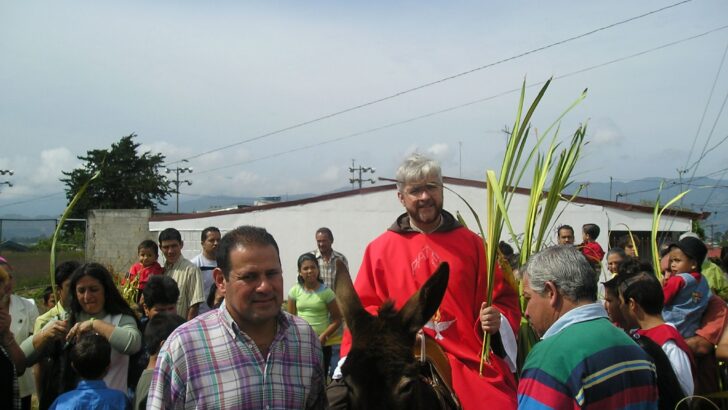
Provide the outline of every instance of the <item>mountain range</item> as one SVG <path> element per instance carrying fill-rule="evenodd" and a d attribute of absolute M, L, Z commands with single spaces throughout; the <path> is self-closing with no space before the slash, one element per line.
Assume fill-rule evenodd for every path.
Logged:
<path fill-rule="evenodd" d="M 663 204 L 685 190 L 690 190 L 680 201 L 673 206 L 696 212 L 711 212 L 710 216 L 701 223 L 708 235 L 726 232 L 728 228 L 728 182 L 707 178 L 697 178 L 692 181 L 686 181 L 650 177 L 626 182 L 621 181 L 607 182 L 575 182 L 567 189 L 567 193 L 572 194 L 581 185 L 580 196 L 629 203 L 653 205 L 659 196 Z M 55 224 L 51 221 L 30 222 L 26 219 L 55 219 L 65 207 L 65 197 L 60 196 L 26 204 L 22 213 L 0 214 L 0 240 L 17 240 L 28 243 L 28 239 L 51 235 Z M 242 206 L 250 206 L 263 199 L 259 197 L 210 196 L 186 197 L 182 194 L 180 201 L 180 211 L 185 212 L 196 212 Z M 159 212 L 175 212 L 176 199 L 173 195 L 166 204 L 160 208 Z M 314 193 L 279 196 L 281 201 L 294 200 L 319 195 Z M 347 186 L 330 192 L 338 192 L 352 189 Z M 11 219 L 23 219 L 15 222 Z"/>

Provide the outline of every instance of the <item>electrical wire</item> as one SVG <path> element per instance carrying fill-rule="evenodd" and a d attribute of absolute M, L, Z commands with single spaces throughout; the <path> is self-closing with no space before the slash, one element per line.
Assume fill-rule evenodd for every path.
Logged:
<path fill-rule="evenodd" d="M 308 125 L 353 111 L 383 102 L 389 100 L 435 85 L 439 84 L 508 62 L 579 39 L 637 20 L 690 2 L 693 0 L 685 0 L 622 20 L 561 40 L 509 57 L 473 68 L 453 75 L 423 84 L 383 97 L 308 120 L 240 141 L 184 158 L 188 160 L 197 158 L 222 150 L 269 137 L 278 134 Z M 171 162 L 170 164 L 178 163 L 183 159 Z"/>
<path fill-rule="evenodd" d="M 692 156 L 694 148 L 698 138 L 711 101 L 719 78 L 723 67 L 726 56 L 728 53 L 728 44 L 727 42 L 717 71 L 706 103 L 697 129 L 687 157 L 685 163 L 683 173 L 691 169 L 687 166 Z"/>
<path fill-rule="evenodd" d="M 700 163 L 705 157 L 706 155 L 728 139 L 728 136 L 727 136 L 717 144 L 708 150 L 707 147 L 714 133 L 716 127 L 723 113 L 723 111 L 728 101 L 728 91 L 727 91 L 718 113 L 712 126 L 707 139 L 700 156 L 695 162 L 690 182 L 692 180 L 699 167 Z"/>
<path fill-rule="evenodd" d="M 326 140 L 252 159 L 244 161 L 203 170 L 194 172 L 197 175 L 248 164 L 321 146 L 364 135 L 427 118 L 459 109 L 491 100 L 513 93 L 519 92 L 521 88 L 514 88 L 496 94 L 439 110 L 403 120 L 390 123 L 376 127 L 335 138 Z M 563 79 L 637 57 L 686 42 L 697 39 L 722 30 L 728 29 L 728 25 L 724 25 L 707 31 L 702 33 L 667 43 L 642 51 L 594 65 L 561 75 L 554 77 L 555 80 Z M 526 88 L 531 88 L 543 85 L 546 81 L 540 81 L 526 86 Z"/>

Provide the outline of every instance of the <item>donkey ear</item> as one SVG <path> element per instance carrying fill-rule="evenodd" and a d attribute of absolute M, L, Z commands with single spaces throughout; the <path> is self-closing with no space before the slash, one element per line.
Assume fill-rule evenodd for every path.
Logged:
<path fill-rule="evenodd" d="M 416 294 L 410 298 L 400 311 L 400 313 L 403 322 L 409 329 L 413 333 L 419 331 L 436 312 L 444 296 L 447 286 L 449 278 L 449 265 L 444 261 Z"/>
<path fill-rule="evenodd" d="M 337 302 L 343 317 L 349 327 L 353 326 L 354 319 L 367 312 L 365 311 L 355 290 L 348 270 L 346 266 L 341 260 L 337 258 L 336 263 L 336 273 L 334 286 Z"/>

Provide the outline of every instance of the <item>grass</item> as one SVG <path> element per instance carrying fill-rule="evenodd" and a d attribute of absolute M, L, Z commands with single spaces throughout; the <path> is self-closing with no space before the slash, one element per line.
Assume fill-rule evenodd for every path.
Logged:
<path fill-rule="evenodd" d="M 48 286 L 50 286 L 49 277 L 50 252 L 48 250 L 40 251 L 18 252 L 6 251 L 1 254 L 6 258 L 13 268 L 13 273 L 15 280 L 15 289 L 14 293 L 21 296 L 38 300 L 42 299 L 43 290 Z M 84 251 L 59 251 L 56 259 L 58 263 L 70 260 L 77 260 L 82 262 L 84 259 Z"/>

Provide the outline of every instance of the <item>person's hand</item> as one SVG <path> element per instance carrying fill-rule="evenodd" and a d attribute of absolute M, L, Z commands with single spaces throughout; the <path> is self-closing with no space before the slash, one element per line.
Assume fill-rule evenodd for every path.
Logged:
<path fill-rule="evenodd" d="M 480 313 L 479 318 L 480 316 L 481 327 L 485 333 L 494 334 L 499 331 L 501 320 L 501 314 L 499 310 L 493 306 L 486 306 L 485 301 L 481 306 Z"/>
<path fill-rule="evenodd" d="M 325 345 L 328 338 L 328 336 L 322 334 L 322 335 L 319 336 L 319 340 L 321 345 L 323 346 Z"/>
<path fill-rule="evenodd" d="M 67 328 L 67 321 L 63 320 L 59 320 L 53 322 L 42 330 L 40 333 L 41 337 L 44 341 L 49 340 L 63 340 L 68 333 Z"/>
<path fill-rule="evenodd" d="M 68 332 L 66 339 L 69 341 L 73 340 L 82 335 L 86 333 L 94 331 L 93 326 L 93 319 L 92 319 L 76 323 Z"/>

